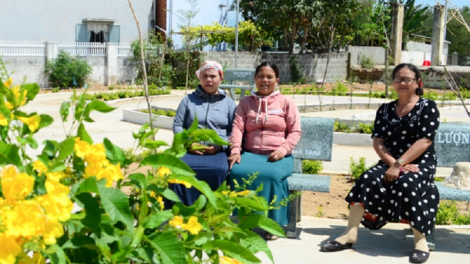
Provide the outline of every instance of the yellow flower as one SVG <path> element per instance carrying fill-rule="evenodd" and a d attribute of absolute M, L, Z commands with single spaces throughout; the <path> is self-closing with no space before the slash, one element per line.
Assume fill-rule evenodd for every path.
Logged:
<path fill-rule="evenodd" d="M 22 254 L 22 247 L 21 245 L 17 243 L 17 241 L 14 237 L 8 236 L 3 233 L 0 233 L 0 263 L 3 264 L 14 264 L 16 261 L 16 256 L 18 256 L 21 252 Z"/>
<path fill-rule="evenodd" d="M 60 171 L 56 172 L 49 172 L 47 173 L 46 171 L 46 175 L 48 179 L 56 181 L 59 181 L 65 177 L 65 176 L 64 172 Z"/>
<path fill-rule="evenodd" d="M 41 119 L 42 118 L 38 115 L 33 115 L 35 116 L 27 117 L 17 117 L 20 121 L 27 125 L 30 131 L 33 132 L 37 130 L 39 126 Z"/>
<path fill-rule="evenodd" d="M 223 256 L 219 258 L 220 263 L 223 264 L 243 264 L 243 263 L 235 259 L 229 258 L 231 257 Z"/>
<path fill-rule="evenodd" d="M 242 196 L 247 196 L 250 192 L 250 190 L 243 190 L 245 191 L 241 191 L 237 193 L 237 195 Z"/>
<path fill-rule="evenodd" d="M 98 144 L 95 144 L 90 146 L 90 149 L 87 155 L 84 157 L 86 162 L 94 162 L 98 163 L 104 160 L 106 160 L 106 154 L 103 142 Z"/>
<path fill-rule="evenodd" d="M 19 260 L 18 264 L 46 264 L 45 259 L 42 255 L 41 253 L 36 251 L 37 252 L 34 252 L 32 257 L 30 257 L 27 255 L 23 256 L 23 258 Z"/>
<path fill-rule="evenodd" d="M 43 173 L 47 172 L 47 168 L 45 164 L 41 161 L 40 160 L 36 160 L 33 164 L 33 169 L 39 172 L 39 173 Z"/>
<path fill-rule="evenodd" d="M 62 236 L 64 232 L 62 225 L 57 221 L 47 221 L 46 225 L 45 232 L 43 235 L 44 244 L 51 245 L 56 243 L 56 238 L 58 238 Z"/>
<path fill-rule="evenodd" d="M 4 208 L 2 212 L 1 219 L 2 224 L 5 228 L 4 234 L 15 237 L 23 237 L 27 239 L 31 239 L 33 237 L 42 235 L 44 233 L 46 216 L 40 205 L 36 201 L 32 200 L 27 200 L 16 202 L 14 207 L 8 209 Z"/>
<path fill-rule="evenodd" d="M 161 211 L 165 210 L 164 209 L 164 204 L 162 196 L 158 196 L 157 201 L 160 205 Z"/>
<path fill-rule="evenodd" d="M 183 228 L 184 225 L 183 218 L 179 216 L 174 216 L 173 220 L 171 220 L 170 219 L 169 224 L 172 226 L 179 229 L 182 228 Z"/>
<path fill-rule="evenodd" d="M 8 126 L 9 122 L 8 120 L 4 115 L 0 113 L 0 126 Z"/>
<path fill-rule="evenodd" d="M 5 166 L 0 173 L 1 182 L 3 195 L 7 201 L 21 200 L 25 198 L 33 190 L 35 178 L 25 173 L 18 173 L 17 167 L 9 165 L 11 166 Z"/>
<path fill-rule="evenodd" d="M 171 174 L 171 170 L 167 168 L 162 166 L 163 167 L 159 167 L 157 173 L 159 176 L 163 178 Z"/>
<path fill-rule="evenodd" d="M 77 137 L 76 139 L 75 137 L 75 143 L 74 147 L 75 153 L 77 157 L 84 158 L 89 153 L 90 149 L 90 145 L 89 143 L 85 141 L 81 141 L 81 139 Z"/>
<path fill-rule="evenodd" d="M 56 196 L 47 194 L 36 197 L 38 203 L 46 212 L 49 219 L 53 220 L 66 221 L 70 219 L 72 208 L 73 210 L 73 204 L 66 195 Z"/>
<path fill-rule="evenodd" d="M 191 184 L 185 181 L 177 179 L 169 179 L 168 181 L 169 183 L 178 184 L 182 184 L 187 188 L 191 188 L 192 186 Z"/>
<path fill-rule="evenodd" d="M 12 78 L 10 77 L 9 79 L 4 82 L 4 85 L 7 87 L 5 88 L 10 88 L 12 83 Z"/>
<path fill-rule="evenodd" d="M 100 180 L 104 178 L 106 179 L 106 187 L 112 187 L 114 181 L 117 181 L 124 178 L 124 177 L 120 169 L 120 164 L 117 165 L 109 164 L 104 169 L 100 170 L 100 171 L 97 176 L 97 179 Z"/>
<path fill-rule="evenodd" d="M 187 230 L 192 234 L 195 235 L 197 235 L 202 228 L 202 225 L 198 222 L 198 218 L 194 216 L 191 216 L 187 224 L 182 227 Z"/>

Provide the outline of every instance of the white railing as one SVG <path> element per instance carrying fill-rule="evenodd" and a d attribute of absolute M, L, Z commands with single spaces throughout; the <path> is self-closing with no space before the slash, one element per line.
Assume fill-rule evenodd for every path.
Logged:
<path fill-rule="evenodd" d="M 132 54 L 131 45 L 128 43 L 119 43 L 118 46 L 118 57 L 127 57 L 132 56 Z"/>
<path fill-rule="evenodd" d="M 0 56 L 45 56 L 45 42 L 41 41 L 14 41 L 0 40 Z"/>
<path fill-rule="evenodd" d="M 58 42 L 58 47 L 59 51 L 64 51 L 73 56 L 77 56 L 76 55 L 85 57 L 88 56 L 106 56 L 106 43 L 83 42 L 60 42 L 59 44 Z"/>

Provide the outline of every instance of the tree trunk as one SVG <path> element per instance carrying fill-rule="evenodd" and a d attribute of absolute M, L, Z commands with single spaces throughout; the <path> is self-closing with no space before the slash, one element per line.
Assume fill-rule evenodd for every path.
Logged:
<path fill-rule="evenodd" d="M 292 18 L 292 32 L 290 37 L 289 50 L 289 54 L 292 54 L 294 50 L 295 40 L 295 39 L 297 32 L 297 25 L 294 20 L 294 18 Z"/>
<path fill-rule="evenodd" d="M 299 53 L 302 54 L 304 53 L 307 39 L 307 36 L 309 32 L 309 29 L 306 25 L 304 28 L 304 34 L 302 39 L 301 48 Z"/>

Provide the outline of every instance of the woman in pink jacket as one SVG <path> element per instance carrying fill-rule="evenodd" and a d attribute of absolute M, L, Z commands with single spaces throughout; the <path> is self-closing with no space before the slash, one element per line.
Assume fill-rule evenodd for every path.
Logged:
<path fill-rule="evenodd" d="M 288 196 L 288 188 L 287 177 L 292 175 L 294 159 L 291 154 L 301 137 L 300 115 L 297 107 L 291 97 L 286 97 L 276 90 L 279 80 L 279 70 L 275 64 L 268 62 L 263 62 L 257 66 L 254 77 L 257 91 L 248 96 L 241 99 L 235 113 L 235 118 L 230 139 L 231 147 L 231 154 L 229 158 L 230 176 L 230 182 L 233 189 L 235 181 L 242 185 L 244 183 L 243 179 L 254 173 L 259 172 L 258 177 L 247 189 L 256 190 L 262 183 L 263 189 L 258 195 L 265 197 L 268 203 L 276 199 L 276 204 Z M 279 224 L 285 226 L 288 222 L 288 207 L 277 204 L 278 209 L 269 210 L 268 216 Z M 267 232 L 266 239 L 276 239 L 271 234 Z"/>

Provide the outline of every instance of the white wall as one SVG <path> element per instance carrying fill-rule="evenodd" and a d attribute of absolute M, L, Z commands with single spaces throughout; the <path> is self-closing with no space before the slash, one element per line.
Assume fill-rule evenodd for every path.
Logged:
<path fill-rule="evenodd" d="M 83 19 L 89 18 L 96 19 L 113 19 L 115 24 L 121 26 L 121 42 L 131 42 L 138 37 L 137 27 L 127 1 L 125 0 L 14 0 L 0 0 L 0 40 L 14 40 L 71 42 L 75 41 L 75 28 L 76 24 L 81 24 Z M 152 6 L 153 0 L 133 0 L 133 6 L 139 20 L 143 34 L 148 34 L 150 27 L 150 22 L 153 18 L 153 13 Z"/>

